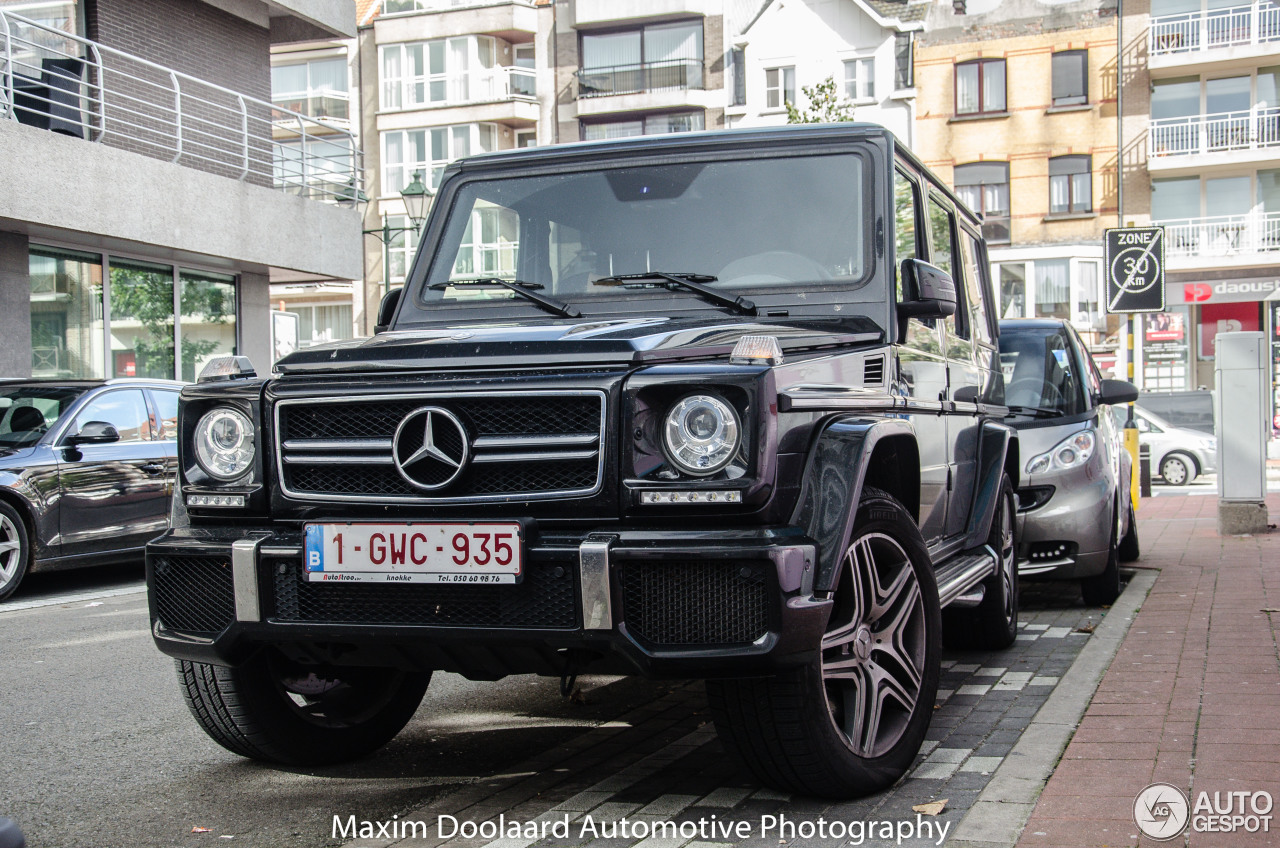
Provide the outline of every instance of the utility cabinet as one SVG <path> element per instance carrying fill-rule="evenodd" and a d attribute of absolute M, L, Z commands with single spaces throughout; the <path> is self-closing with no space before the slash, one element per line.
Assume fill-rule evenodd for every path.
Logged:
<path fill-rule="evenodd" d="M 1217 390 L 1215 394 L 1218 464 L 1219 532 L 1235 534 L 1265 531 L 1268 522 L 1265 504 L 1268 394 L 1270 387 L 1268 376 L 1269 354 L 1265 334 L 1260 332 L 1220 332 L 1216 339 L 1215 373 Z"/>

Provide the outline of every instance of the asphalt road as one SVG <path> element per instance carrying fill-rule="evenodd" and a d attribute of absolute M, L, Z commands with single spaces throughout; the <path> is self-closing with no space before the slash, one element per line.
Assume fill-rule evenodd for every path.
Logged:
<path fill-rule="evenodd" d="M 33 581 L 12 599 L 13 607 L 41 601 L 47 606 L 8 610 L 0 603 L 0 763 L 0 813 L 19 822 L 31 848 L 92 848 L 224 844 L 220 836 L 250 837 L 253 845 L 314 847 L 334 814 L 356 810 L 381 819 L 452 788 L 503 773 L 507 767 L 666 692 L 665 686 L 644 681 L 580 678 L 586 704 L 561 699 L 557 681 L 519 676 L 496 683 L 474 683 L 453 675 L 437 674 L 413 723 L 377 757 L 344 767 L 308 771 L 265 768 L 224 751 L 199 730 L 182 701 L 171 660 L 157 652 L 148 634 L 146 602 L 136 567 L 56 575 Z M 211 833 L 192 837 L 192 827 L 210 827 Z"/>

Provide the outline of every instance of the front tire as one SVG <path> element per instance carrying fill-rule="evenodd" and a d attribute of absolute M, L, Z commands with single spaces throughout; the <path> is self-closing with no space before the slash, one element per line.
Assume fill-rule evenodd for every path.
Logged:
<path fill-rule="evenodd" d="M 290 765 L 316 766 L 345 762 L 367 755 L 386 744 L 409 722 L 423 697 L 431 675 L 380 668 L 352 667 L 309 670 L 289 663 L 275 651 L 265 651 L 243 666 L 230 668 L 180 660 L 176 664 L 186 704 L 204 731 L 215 741 L 232 752 L 251 759 Z"/>
<path fill-rule="evenodd" d="M 1015 533 L 1016 521 L 1016 503 L 1010 478 L 1006 473 L 1001 480 L 999 501 L 986 544 L 998 554 L 997 572 L 983 581 L 984 595 L 979 605 L 971 609 L 949 609 L 943 612 L 944 640 L 950 647 L 992 650 L 1001 650 L 1013 644 L 1017 636 L 1019 609 L 1019 582 Z"/>
<path fill-rule="evenodd" d="M 909 768 L 922 743 L 934 708 L 940 667 L 941 640 L 937 589 L 927 549 L 913 520 L 900 503 L 886 493 L 867 488 L 861 501 L 835 592 L 827 630 L 808 665 L 773 678 L 707 681 L 707 690 L 717 729 L 725 746 L 736 749 L 760 781 L 779 790 L 829 798 L 848 798 L 868 794 L 893 784 Z"/>
<path fill-rule="evenodd" d="M 1095 576 L 1082 578 L 1080 582 L 1084 603 L 1089 606 L 1109 606 L 1118 598 L 1121 588 L 1119 569 L 1120 556 L 1118 538 L 1118 520 L 1113 517 L 1107 563 L 1103 572 Z"/>
<path fill-rule="evenodd" d="M 25 523 L 17 511 L 6 503 L 0 502 L 0 601 L 8 598 L 18 587 L 28 571 L 31 555 L 31 548 Z"/>

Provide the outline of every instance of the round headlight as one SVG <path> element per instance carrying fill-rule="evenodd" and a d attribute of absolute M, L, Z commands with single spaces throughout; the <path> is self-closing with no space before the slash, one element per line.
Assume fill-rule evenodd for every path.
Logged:
<path fill-rule="evenodd" d="M 196 425 L 194 438 L 196 458 L 201 468 L 212 477 L 219 480 L 228 481 L 242 476 L 252 468 L 256 449 L 253 426 L 247 417 L 235 409 L 222 407 L 205 414 Z"/>
<path fill-rule="evenodd" d="M 667 414 L 662 439 L 668 459 L 682 471 L 692 475 L 703 476 L 712 474 L 724 468 L 732 459 L 739 445 L 740 427 L 735 411 L 721 399 L 707 395 L 690 395 L 677 402 Z"/>

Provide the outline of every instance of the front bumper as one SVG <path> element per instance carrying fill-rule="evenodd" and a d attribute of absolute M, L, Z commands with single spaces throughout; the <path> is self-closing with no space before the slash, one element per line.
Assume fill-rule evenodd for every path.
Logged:
<path fill-rule="evenodd" d="M 637 530 L 530 535 L 522 583 L 496 586 L 413 584 L 314 583 L 304 580 L 301 531 L 184 528 L 170 531 L 147 546 L 147 576 L 153 637 L 163 652 L 182 659 L 225 665 L 239 664 L 265 645 L 275 645 L 302 661 L 448 670 L 476 679 L 495 679 L 509 674 L 628 673 L 665 678 L 765 675 L 811 659 L 829 616 L 831 601 L 812 597 L 815 544 L 794 529 L 705 532 Z"/>
<path fill-rule="evenodd" d="M 1019 571 L 1021 576 L 1060 579 L 1077 579 L 1096 575 L 1105 570 L 1109 554 L 1112 517 L 1113 490 L 1106 477 L 1074 470 L 1050 475 L 1038 475 L 1026 485 L 1053 486 L 1053 493 L 1046 503 L 1018 515 Z"/>

